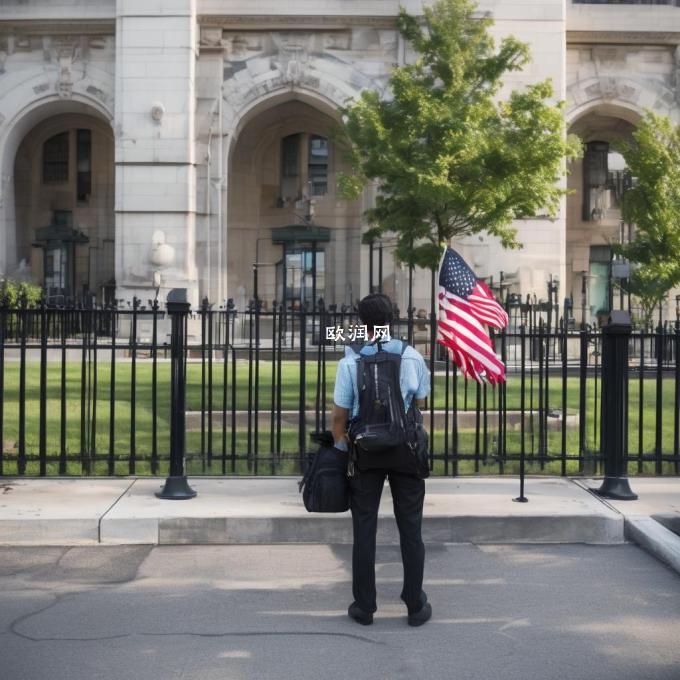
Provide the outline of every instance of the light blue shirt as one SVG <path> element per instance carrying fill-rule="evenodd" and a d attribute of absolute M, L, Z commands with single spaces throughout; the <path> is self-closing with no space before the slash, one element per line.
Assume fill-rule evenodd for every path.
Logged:
<path fill-rule="evenodd" d="M 401 358 L 400 384 L 405 410 L 408 410 L 412 398 L 422 399 L 428 396 L 430 392 L 430 372 L 421 354 L 409 344 Z M 357 378 L 357 368 L 358 356 L 350 347 L 345 346 L 345 356 L 339 362 L 337 370 L 333 401 L 337 406 L 348 409 L 351 417 L 358 415 L 359 405 L 359 398 Z M 403 344 L 397 338 L 381 342 L 381 350 L 399 353 Z M 362 354 L 367 355 L 376 353 L 378 348 L 374 345 L 366 345 L 360 350 Z"/>

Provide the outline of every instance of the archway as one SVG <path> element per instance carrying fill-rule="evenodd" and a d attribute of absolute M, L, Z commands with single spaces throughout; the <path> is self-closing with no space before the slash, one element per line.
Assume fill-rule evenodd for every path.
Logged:
<path fill-rule="evenodd" d="M 2 226 L 3 248 L 3 270 L 7 276 L 23 278 L 45 287 L 48 297 L 57 302 L 70 298 L 95 295 L 100 302 L 112 299 L 114 294 L 114 194 L 115 180 L 113 135 L 106 112 L 78 101 L 68 100 L 37 104 L 17 117 L 2 141 L 3 195 Z"/>
<path fill-rule="evenodd" d="M 630 139 L 639 115 L 628 108 L 602 104 L 582 112 L 570 123 L 569 132 L 578 135 L 584 144 L 584 158 L 570 162 L 568 186 L 572 193 L 567 196 L 567 226 L 566 233 L 567 293 L 574 301 L 573 316 L 576 323 L 596 324 L 602 321 L 614 303 L 614 295 L 619 289 L 612 285 L 611 243 L 629 238 L 629 230 L 621 220 L 621 198 L 629 180 L 623 159 L 612 146 L 614 141 Z"/>
<path fill-rule="evenodd" d="M 337 173 L 347 168 L 341 152 L 334 140 L 337 118 L 332 109 L 313 105 L 299 96 L 289 95 L 260 103 L 241 119 L 230 147 L 227 234 L 227 292 L 242 309 L 254 295 L 256 273 L 259 298 L 269 310 L 273 301 L 286 299 L 288 306 L 311 305 L 313 299 L 323 298 L 327 304 L 350 302 L 358 293 L 362 205 L 360 200 L 346 201 L 339 195 L 336 185 Z"/>

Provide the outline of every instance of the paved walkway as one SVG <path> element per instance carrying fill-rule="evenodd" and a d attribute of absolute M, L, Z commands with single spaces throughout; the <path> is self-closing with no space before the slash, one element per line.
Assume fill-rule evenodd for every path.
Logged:
<path fill-rule="evenodd" d="M 427 545 L 424 587 L 433 606 L 433 619 L 421 628 L 408 628 L 400 595 L 402 572 L 398 546 L 377 546 L 378 609 L 373 626 L 362 627 L 347 618 L 346 609 L 351 599 L 351 545 L 300 545 L 25 547 L 0 548 L 0 677 L 4 680 L 276 680 L 291 678 L 298 680 L 452 680 L 677 680 L 680 663 L 680 576 L 634 545 L 482 545 L 441 543 Z"/>

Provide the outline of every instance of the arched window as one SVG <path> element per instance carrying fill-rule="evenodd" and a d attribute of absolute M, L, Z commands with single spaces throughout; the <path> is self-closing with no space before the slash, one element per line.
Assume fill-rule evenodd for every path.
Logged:
<path fill-rule="evenodd" d="M 68 181 L 69 143 L 69 132 L 64 132 L 50 138 L 43 143 L 43 182 L 48 183 L 64 182 Z"/>

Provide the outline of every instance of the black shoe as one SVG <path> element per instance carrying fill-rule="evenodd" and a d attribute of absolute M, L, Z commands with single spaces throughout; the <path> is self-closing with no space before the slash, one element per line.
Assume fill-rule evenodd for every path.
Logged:
<path fill-rule="evenodd" d="M 348 607 L 348 612 L 349 616 L 359 623 L 363 625 L 369 625 L 373 623 L 373 614 L 369 612 L 366 612 L 358 606 L 356 602 L 354 602 Z"/>
<path fill-rule="evenodd" d="M 408 615 L 408 624 L 411 626 L 419 626 L 423 624 L 428 621 L 431 617 L 432 613 L 432 608 L 430 603 L 426 602 L 421 609 L 414 613 Z"/>

